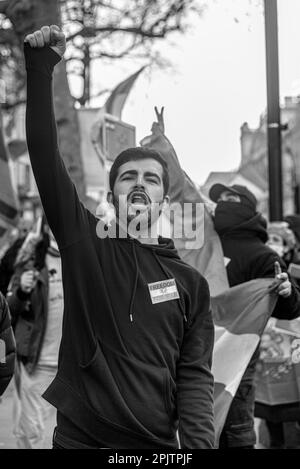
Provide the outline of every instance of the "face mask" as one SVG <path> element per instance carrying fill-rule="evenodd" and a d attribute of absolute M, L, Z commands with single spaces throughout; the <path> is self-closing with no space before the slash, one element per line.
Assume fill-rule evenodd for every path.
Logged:
<path fill-rule="evenodd" d="M 223 234 L 249 220 L 254 217 L 256 213 L 254 209 L 239 202 L 230 202 L 220 201 L 217 205 L 215 210 L 214 221 L 214 225 L 216 230 L 219 234 Z"/>

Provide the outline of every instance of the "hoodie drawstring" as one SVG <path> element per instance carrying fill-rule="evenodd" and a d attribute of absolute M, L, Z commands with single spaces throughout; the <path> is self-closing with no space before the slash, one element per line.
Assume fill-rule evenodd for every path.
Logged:
<path fill-rule="evenodd" d="M 131 322 L 133 322 L 133 313 L 132 309 L 135 296 L 136 292 L 138 279 L 139 271 L 138 263 L 137 258 L 136 252 L 135 243 L 136 242 L 132 241 L 132 247 L 133 255 L 135 266 L 135 277 L 133 289 L 131 298 L 130 302 L 129 311 L 129 317 Z"/>
<path fill-rule="evenodd" d="M 135 275 L 134 284 L 131 297 L 129 309 L 129 316 L 131 323 L 134 321 L 133 305 L 136 293 L 139 273 L 139 267 L 137 257 L 136 248 L 134 240 L 132 240 L 132 251 L 134 260 L 135 270 Z M 162 271 L 168 279 L 172 278 L 172 274 L 165 267 L 161 262 L 154 249 L 152 249 L 153 256 L 156 260 Z M 187 319 L 181 297 L 179 297 L 178 303 L 183 317 L 185 322 L 187 323 Z M 183 291 L 184 287 L 180 284 Z"/>

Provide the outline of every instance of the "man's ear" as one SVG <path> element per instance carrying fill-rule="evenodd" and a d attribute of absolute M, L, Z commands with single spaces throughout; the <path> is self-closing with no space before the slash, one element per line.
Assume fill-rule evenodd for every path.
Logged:
<path fill-rule="evenodd" d="M 113 204 L 113 195 L 111 191 L 108 191 L 107 196 L 107 201 L 109 204 Z"/>

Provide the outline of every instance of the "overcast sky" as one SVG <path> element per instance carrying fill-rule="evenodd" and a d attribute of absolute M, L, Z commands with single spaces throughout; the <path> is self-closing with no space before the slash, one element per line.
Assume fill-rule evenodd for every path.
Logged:
<path fill-rule="evenodd" d="M 168 73 L 157 71 L 140 76 L 131 92 L 123 113 L 123 120 L 137 127 L 137 141 L 148 134 L 154 117 L 153 105 L 165 106 L 166 134 L 172 142 L 184 168 L 193 179 L 200 184 L 204 182 L 210 171 L 224 171 L 236 168 L 240 161 L 240 127 L 246 120 L 252 128 L 258 125 L 259 117 L 266 107 L 265 43 L 263 9 L 249 6 L 248 0 L 229 0 L 217 1 L 209 0 L 209 6 L 204 15 L 193 24 L 193 28 L 187 35 L 176 37 L 176 46 L 161 46 L 161 52 L 173 62 L 177 73 Z M 300 94 L 300 0 L 278 0 L 279 17 L 280 73 L 281 97 Z M 97 77 L 102 86 L 113 86 L 138 68 L 131 65 L 131 69 L 121 64 L 108 71 L 103 65 L 100 72 L 97 67 Z"/>

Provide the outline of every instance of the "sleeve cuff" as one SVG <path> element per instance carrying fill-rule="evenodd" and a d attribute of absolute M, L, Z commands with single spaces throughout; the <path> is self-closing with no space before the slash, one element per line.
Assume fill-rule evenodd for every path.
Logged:
<path fill-rule="evenodd" d="M 49 46 L 41 48 L 32 48 L 29 43 L 24 43 L 24 52 L 26 68 L 27 70 L 34 69 L 39 71 L 43 73 L 49 77 L 51 77 L 55 65 L 60 62 L 62 58 Z"/>
<path fill-rule="evenodd" d="M 22 301 L 27 301 L 30 297 L 30 293 L 23 292 L 20 287 L 19 287 L 16 292 L 18 299 Z"/>

